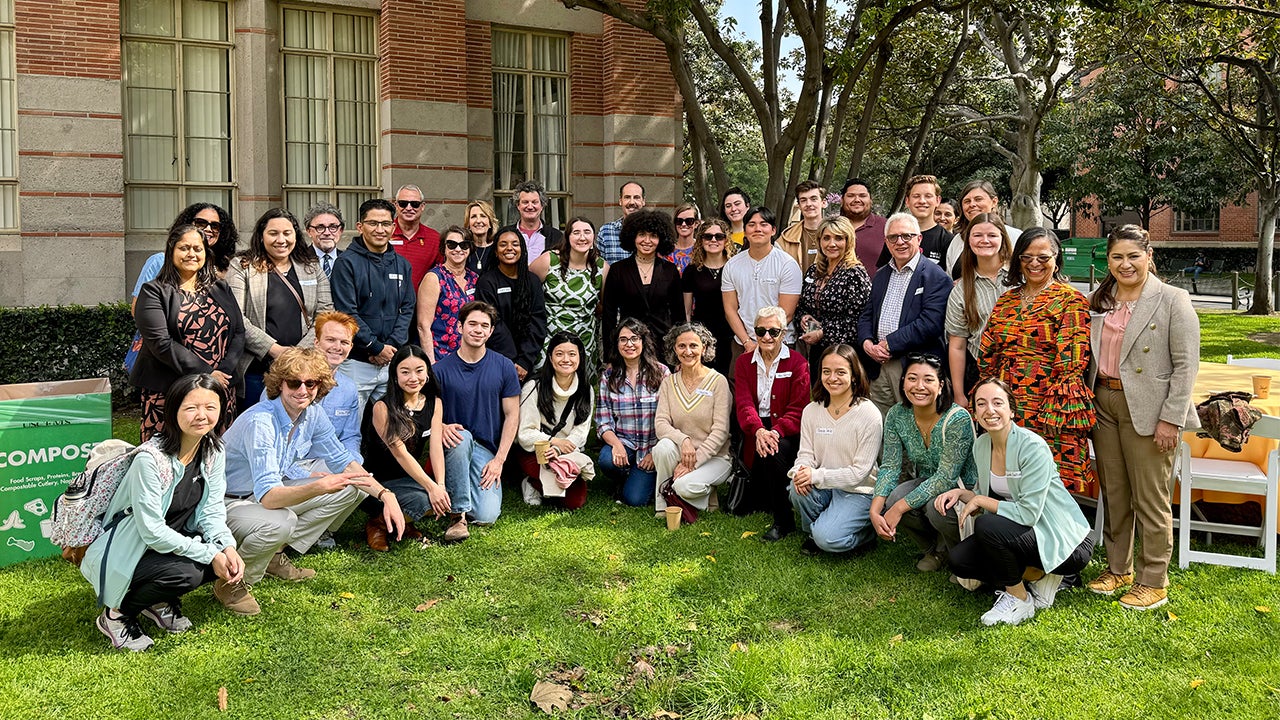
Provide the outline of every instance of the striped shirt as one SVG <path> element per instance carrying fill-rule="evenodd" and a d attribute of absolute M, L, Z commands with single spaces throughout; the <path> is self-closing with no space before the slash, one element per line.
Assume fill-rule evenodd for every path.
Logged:
<path fill-rule="evenodd" d="M 596 411 L 597 437 L 601 437 L 608 431 L 613 431 L 624 445 L 636 451 L 639 457 L 647 456 L 657 442 L 654 425 L 658 402 L 659 388 L 649 389 L 644 384 L 634 385 L 625 379 L 617 392 L 611 391 L 608 386 L 606 370 L 601 376 Z M 660 366 L 663 380 L 670 373 L 665 366 Z"/>
<path fill-rule="evenodd" d="M 971 331 L 965 326 L 964 281 L 958 279 L 948 299 L 945 321 L 945 331 L 948 336 L 966 338 L 968 351 L 974 358 L 978 358 L 983 332 L 997 299 L 1008 288 L 1003 284 L 1008 272 L 1002 267 L 994 280 L 975 274 L 975 298 L 980 321 L 978 326 Z"/>

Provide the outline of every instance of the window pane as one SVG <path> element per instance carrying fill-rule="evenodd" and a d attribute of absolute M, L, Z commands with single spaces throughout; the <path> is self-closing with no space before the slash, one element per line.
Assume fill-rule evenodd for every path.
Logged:
<path fill-rule="evenodd" d="M 231 190 L 227 188 L 189 187 L 187 191 L 187 196 L 184 206 L 198 202 L 206 202 L 214 204 L 225 209 L 232 208 Z M 173 213 L 176 217 L 177 210 Z M 249 231 L 253 228 L 250 224 Z"/>
<path fill-rule="evenodd" d="M 334 62 L 335 105 L 334 112 L 336 150 L 336 184 L 346 186 L 377 185 L 376 148 L 377 139 L 376 104 L 372 92 L 376 85 L 374 62 L 339 59 Z"/>
<path fill-rule="evenodd" d="M 14 0 L 0 0 L 0 23 L 7 24 L 14 24 Z"/>
<path fill-rule="evenodd" d="M 131 186 L 126 188 L 126 209 L 129 221 L 129 227 L 139 229 L 166 230 L 173 221 L 179 211 L 179 188 L 155 188 Z"/>
<path fill-rule="evenodd" d="M 225 3 L 206 0 L 184 0 L 182 6 L 182 21 L 184 37 L 194 39 L 218 41 L 227 41 L 227 9 Z"/>
<path fill-rule="evenodd" d="M 324 58 L 292 55 L 285 55 L 285 118 L 286 184 L 320 185 L 328 183 L 328 86 L 327 63 Z"/>
<path fill-rule="evenodd" d="M 0 177 L 15 177 L 17 152 L 16 145 L 16 114 L 15 99 L 16 95 L 14 59 L 15 55 L 14 40 L 14 32 L 10 30 L 0 31 Z M 12 0 L 4 0 L 0 5 L 12 7 Z"/>
<path fill-rule="evenodd" d="M 372 55 L 376 53 L 375 43 L 374 18 L 370 16 L 360 16 L 336 14 L 334 18 L 334 47 L 337 52 L 353 54 L 361 54 Z"/>
<path fill-rule="evenodd" d="M 17 211 L 18 207 L 18 189 L 16 184 L 0 185 L 0 228 L 12 229 L 18 227 Z"/>
<path fill-rule="evenodd" d="M 500 31 L 493 31 L 491 41 L 493 59 L 492 64 L 494 68 L 506 68 L 523 69 L 527 67 L 525 52 L 525 35 Z"/>
<path fill-rule="evenodd" d="M 355 222 L 359 219 L 358 211 L 361 204 L 368 200 L 379 196 L 379 192 L 337 192 L 337 204 L 349 229 L 354 229 Z"/>
<path fill-rule="evenodd" d="M 175 35 L 174 9 L 172 0 L 128 0 L 125 4 L 125 21 L 123 29 L 126 34 L 142 34 L 166 37 L 171 37 Z"/>
<path fill-rule="evenodd" d="M 322 50 L 328 48 L 327 35 L 327 16 L 321 12 L 313 12 L 287 8 L 284 12 L 284 47 L 294 49 L 311 49 Z"/>
<path fill-rule="evenodd" d="M 288 191 L 284 193 L 285 207 L 297 217 L 301 222 L 309 208 L 321 201 L 329 202 L 329 193 L 325 191 L 302 191 Z"/>
<path fill-rule="evenodd" d="M 230 102 L 227 51 L 219 48 L 185 47 L 184 52 L 184 111 L 185 115 L 187 179 L 199 182 L 229 182 L 231 178 L 230 165 Z"/>
<path fill-rule="evenodd" d="M 176 65 L 173 45 L 132 42 L 126 44 L 125 84 L 128 115 L 127 120 L 127 164 L 130 180 L 152 180 L 175 181 L 179 179 L 177 163 L 178 157 L 176 115 Z"/>
<path fill-rule="evenodd" d="M 533 61 L 533 70 L 540 71 L 562 73 L 567 72 L 566 63 L 566 38 L 540 35 L 532 35 Z"/>
<path fill-rule="evenodd" d="M 536 77 L 532 78 L 533 94 L 534 126 L 533 146 L 535 150 L 535 178 L 541 181 L 548 191 L 561 191 L 567 188 L 565 165 L 567 149 L 566 135 L 567 119 L 567 100 L 565 96 L 566 82 L 564 78 Z"/>

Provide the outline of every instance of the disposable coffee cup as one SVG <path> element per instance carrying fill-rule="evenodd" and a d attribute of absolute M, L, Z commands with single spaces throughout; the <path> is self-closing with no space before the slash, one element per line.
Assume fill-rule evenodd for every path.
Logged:
<path fill-rule="evenodd" d="M 678 530 L 681 524 L 682 508 L 675 506 L 667 506 L 665 513 L 667 529 L 670 531 Z"/>
<path fill-rule="evenodd" d="M 550 447 L 549 441 L 536 441 L 534 444 L 534 449 L 537 463 L 540 465 L 546 465 L 548 461 L 547 454 Z"/>
<path fill-rule="evenodd" d="M 1271 376 L 1267 375 L 1252 375 L 1253 393 L 1257 399 L 1265 399 L 1269 398 L 1269 394 L 1271 382 Z"/>

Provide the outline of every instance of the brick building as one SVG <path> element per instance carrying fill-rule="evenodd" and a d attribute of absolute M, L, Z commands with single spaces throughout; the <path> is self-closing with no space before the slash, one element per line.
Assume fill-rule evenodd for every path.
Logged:
<path fill-rule="evenodd" d="M 314 200 L 327 199 L 341 206 L 352 229 L 357 204 L 411 182 L 424 189 L 424 222 L 436 228 L 460 222 L 464 204 L 472 198 L 496 199 L 500 214 L 510 218 L 506 190 L 526 177 L 542 181 L 552 199 L 548 220 L 558 225 L 572 213 L 607 221 L 616 215 L 617 186 L 634 177 L 645 183 L 651 206 L 671 208 L 680 195 L 682 138 L 678 96 L 660 44 L 626 25 L 590 11 L 569 11 L 557 0 L 347 0 L 343 2 L 263 0 L 0 0 L 0 306 L 93 303 L 124 299 L 145 257 L 164 247 L 164 230 L 182 206 L 201 199 L 230 208 L 245 247 L 257 216 L 280 204 L 301 215 Z"/>
<path fill-rule="evenodd" d="M 1194 256 L 1193 250 L 1215 248 L 1256 248 L 1260 231 L 1255 194 L 1250 194 L 1241 205 L 1225 205 L 1217 212 L 1202 216 L 1179 212 L 1170 208 L 1162 208 L 1152 213 L 1149 231 L 1153 246 L 1170 249 L 1187 249 Z M 1072 219 L 1071 235 L 1077 237 L 1103 237 L 1115 226 L 1126 223 L 1140 223 L 1136 212 L 1117 216 L 1090 217 L 1077 212 Z"/>

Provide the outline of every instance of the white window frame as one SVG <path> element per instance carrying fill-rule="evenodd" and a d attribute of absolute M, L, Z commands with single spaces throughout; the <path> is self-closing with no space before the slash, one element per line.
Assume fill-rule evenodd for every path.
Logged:
<path fill-rule="evenodd" d="M 1212 216 L 1191 214 L 1175 209 L 1172 233 L 1181 234 L 1218 234 L 1220 230 L 1220 210 L 1214 212 Z"/>
<path fill-rule="evenodd" d="M 19 211 L 19 157 L 17 139 L 17 111 L 16 32 L 14 0 L 0 0 L 0 35 L 5 38 L 3 55 L 0 59 L 0 153 L 4 153 L 0 160 L 0 231 L 16 231 L 20 228 Z"/>

